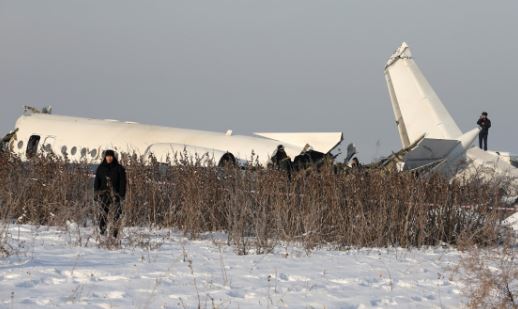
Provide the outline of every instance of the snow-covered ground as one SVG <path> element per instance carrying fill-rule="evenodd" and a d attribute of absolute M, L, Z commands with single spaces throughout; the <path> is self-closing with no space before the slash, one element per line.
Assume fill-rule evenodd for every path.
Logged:
<path fill-rule="evenodd" d="M 518 212 L 516 212 L 508 217 L 503 221 L 504 225 L 506 225 L 510 228 L 516 233 L 518 233 Z"/>
<path fill-rule="evenodd" d="M 125 229 L 121 248 L 112 250 L 99 247 L 91 229 L 63 229 L 22 225 L 10 226 L 11 244 L 16 253 L 7 258 L 0 258 L 0 307 L 29 308 L 44 306 L 103 308 L 196 308 L 200 303 L 202 308 L 383 308 L 457 308 L 465 301 L 462 292 L 462 283 L 451 280 L 451 270 L 457 263 L 461 254 L 452 249 L 431 249 L 409 250 L 381 249 L 338 251 L 319 249 L 308 254 L 298 246 L 279 247 L 272 254 L 238 256 L 233 248 L 225 245 L 225 236 L 221 234 L 206 235 L 200 240 L 188 240 L 178 233 L 137 229 Z"/>

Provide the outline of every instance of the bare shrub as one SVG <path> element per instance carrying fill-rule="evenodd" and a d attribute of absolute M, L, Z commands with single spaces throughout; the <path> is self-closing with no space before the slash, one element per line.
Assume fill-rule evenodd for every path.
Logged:
<path fill-rule="evenodd" d="M 143 159 L 134 155 L 121 158 L 128 175 L 128 191 L 123 206 L 123 223 L 128 226 L 177 228 L 193 239 L 208 231 L 226 231 L 239 254 L 246 254 L 251 250 L 261 253 L 270 252 L 279 241 L 300 242 L 309 250 L 318 246 L 355 247 L 384 247 L 388 246 L 415 247 L 446 244 L 457 245 L 468 243 L 484 246 L 497 242 L 502 216 L 502 188 L 500 183 L 488 183 L 476 178 L 452 182 L 437 175 L 418 177 L 410 173 L 399 173 L 383 170 L 368 170 L 338 171 L 330 164 L 296 173 L 289 179 L 285 172 L 251 166 L 246 169 L 213 166 L 201 167 L 200 159 L 182 155 L 172 158 L 177 165 L 160 164 L 154 160 L 145 165 Z M 64 225 L 67 219 L 83 225 L 96 220 L 99 209 L 93 201 L 93 168 L 85 164 L 71 164 L 52 157 L 37 157 L 25 163 L 9 155 L 3 159 L 0 169 L 0 202 L 6 219 L 35 224 Z"/>
<path fill-rule="evenodd" d="M 0 195 L 0 257 L 4 257 L 8 256 L 12 254 L 12 249 L 9 243 L 9 220 L 11 216 L 11 209 L 12 205 L 6 202 L 2 195 Z M 13 162 L 11 157 L 5 153 L 0 150 L 0 188 L 6 188 L 9 184 L 9 179 L 6 177 L 4 177 L 12 167 Z M 5 190 L 0 190 L 2 193 L 1 194 L 5 192 Z"/>
<path fill-rule="evenodd" d="M 22 162 L 17 158 L 9 156 L 8 167 L 1 169 L 1 177 L 4 182 L 0 191 L 0 200 L 3 206 L 7 207 L 10 218 L 20 223 L 28 222 L 36 224 L 64 225 L 67 220 L 72 219 L 77 222 L 81 222 L 88 217 L 86 213 L 92 210 L 93 198 L 91 173 L 87 165 L 82 164 L 72 165 L 53 158 L 46 159 L 37 157 L 27 162 Z"/>
<path fill-rule="evenodd" d="M 466 287 L 464 291 L 468 299 L 468 308 L 496 308 L 501 309 L 514 308 L 518 308 L 518 249 L 514 244 L 514 238 L 511 236 L 505 239 L 504 245 L 491 248 L 482 249 L 475 247 L 471 248 L 460 261 L 455 273 L 458 275 Z"/>

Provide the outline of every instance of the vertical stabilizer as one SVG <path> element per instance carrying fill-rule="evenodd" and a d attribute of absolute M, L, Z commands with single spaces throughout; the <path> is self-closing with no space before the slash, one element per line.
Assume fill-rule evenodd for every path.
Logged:
<path fill-rule="evenodd" d="M 417 140 L 424 134 L 426 138 L 443 139 L 457 139 L 463 134 L 435 92 L 426 79 L 413 59 L 411 52 L 407 44 L 403 43 L 394 53 L 388 61 L 385 67 L 385 75 L 395 117 L 403 147 L 407 147 Z"/>

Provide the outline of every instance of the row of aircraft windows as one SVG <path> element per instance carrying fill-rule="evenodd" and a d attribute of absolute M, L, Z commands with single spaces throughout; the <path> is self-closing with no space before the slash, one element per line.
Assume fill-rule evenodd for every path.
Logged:
<path fill-rule="evenodd" d="M 80 151 L 81 157 L 86 157 L 89 153 L 92 158 L 96 157 L 98 153 L 97 149 L 93 149 L 88 152 L 88 148 L 82 148 Z M 32 143 L 36 145 L 32 145 L 31 147 L 31 143 L 28 143 L 28 150 L 27 148 L 28 153 L 33 151 L 32 149 L 38 148 L 37 147 L 37 143 L 39 142 L 39 138 Z M 70 155 L 74 156 L 77 154 L 78 150 L 77 146 L 73 146 L 70 150 Z M 68 150 L 67 146 L 65 145 L 61 147 L 61 152 L 63 156 L 67 156 L 68 154 L 67 150 Z M 45 144 L 43 148 L 45 151 L 51 152 L 53 147 L 49 144 Z M 24 141 L 19 141 L 17 144 L 18 149 L 22 149 L 24 145 Z"/>
<path fill-rule="evenodd" d="M 88 152 L 88 149 L 86 148 L 82 148 L 80 151 L 81 157 L 86 157 L 89 153 L 91 157 L 94 158 L 97 156 L 97 149 L 93 149 Z M 78 150 L 78 149 L 76 146 L 73 146 L 70 150 L 70 155 L 75 156 Z M 67 148 L 67 146 L 62 146 L 61 151 L 61 152 L 64 156 L 68 155 Z"/>

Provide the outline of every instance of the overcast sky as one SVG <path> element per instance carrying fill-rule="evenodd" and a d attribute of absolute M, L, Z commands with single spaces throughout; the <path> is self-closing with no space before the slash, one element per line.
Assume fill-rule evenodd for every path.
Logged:
<path fill-rule="evenodd" d="M 518 117 L 518 1 L 406 1 L 257 0 L 157 1 L 46 1 L 0 0 L 0 131 L 2 135 L 12 129 L 24 105 L 42 106 L 52 105 L 56 114 L 118 119 L 170 126 L 223 131 L 233 129 L 235 133 L 248 134 L 255 131 L 343 131 L 346 142 L 354 142 L 359 149 L 361 161 L 367 161 L 401 147 L 383 74 L 384 63 L 402 41 L 407 41 L 418 64 L 463 131 L 473 129 L 481 110 L 487 110 L 493 122 L 489 140 L 490 148 L 518 153 L 516 124 Z"/>

